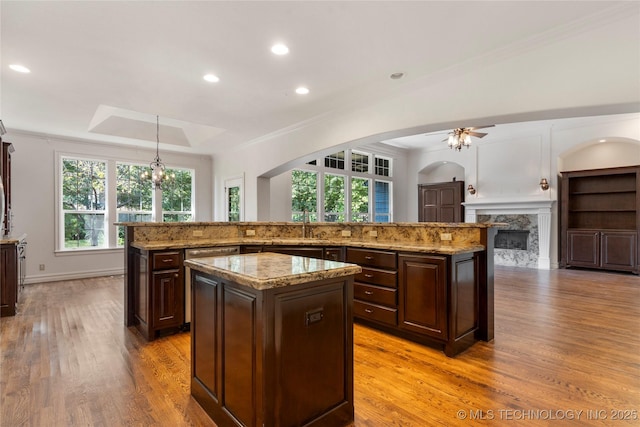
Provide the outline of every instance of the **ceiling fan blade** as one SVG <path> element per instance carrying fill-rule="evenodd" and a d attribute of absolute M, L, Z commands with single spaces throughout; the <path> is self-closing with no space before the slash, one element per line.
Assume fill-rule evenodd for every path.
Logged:
<path fill-rule="evenodd" d="M 493 127 L 496 125 L 488 125 L 484 126 L 475 127 L 465 128 L 470 131 L 475 130 L 487 128 Z"/>
<path fill-rule="evenodd" d="M 470 130 L 469 135 L 479 138 L 481 138 L 487 135 L 487 133 L 475 132 L 471 131 Z"/>

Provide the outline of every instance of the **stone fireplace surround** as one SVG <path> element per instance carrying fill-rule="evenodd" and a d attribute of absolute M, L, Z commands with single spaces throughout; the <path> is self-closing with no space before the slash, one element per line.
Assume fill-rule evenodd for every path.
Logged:
<path fill-rule="evenodd" d="M 533 215 L 537 217 L 538 246 L 537 261 L 537 266 L 529 265 L 522 265 L 544 270 L 548 270 L 551 268 L 550 257 L 551 235 L 551 210 L 554 200 L 508 200 L 503 200 L 479 201 L 468 201 L 464 203 L 465 209 L 465 222 L 475 223 L 478 222 L 478 217 L 482 215 L 496 216 L 501 215 L 509 216 L 518 215 Z"/>

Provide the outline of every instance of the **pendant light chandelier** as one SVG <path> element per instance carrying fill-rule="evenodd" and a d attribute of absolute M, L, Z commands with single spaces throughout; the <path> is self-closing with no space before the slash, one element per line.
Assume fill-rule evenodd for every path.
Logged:
<path fill-rule="evenodd" d="M 151 180 L 153 189 L 162 189 L 162 182 L 170 178 L 165 172 L 165 166 L 162 162 L 159 156 L 159 116 L 156 116 L 157 120 L 156 127 L 156 155 L 154 161 L 150 163 L 150 174 L 148 170 L 142 174 L 142 178 Z"/>

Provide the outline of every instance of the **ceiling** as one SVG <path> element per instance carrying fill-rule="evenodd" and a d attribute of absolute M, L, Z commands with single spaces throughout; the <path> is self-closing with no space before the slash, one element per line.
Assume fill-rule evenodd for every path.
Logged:
<path fill-rule="evenodd" d="M 0 118 L 9 131 L 26 131 L 103 142 L 156 148 L 156 116 L 160 116 L 161 149 L 213 155 L 289 127 L 300 126 L 330 112 L 391 97 L 405 85 L 421 80 L 426 84 L 444 72 L 453 76 L 476 59 L 518 53 L 514 46 L 530 46 L 548 42 L 546 35 L 582 32 L 606 18 L 610 20 L 640 11 L 640 2 L 574 1 L 561 2 L 405 1 L 273 1 L 123 1 L 2 1 L 0 5 L 1 33 Z M 276 41 L 289 45 L 289 54 L 277 57 L 269 50 Z M 11 63 L 27 66 L 32 72 L 23 75 L 8 68 Z M 212 84 L 202 79 L 207 72 L 217 75 L 221 81 Z M 309 88 L 310 94 L 300 96 L 294 92 L 300 84 Z M 608 49 L 604 46 L 591 46 L 585 53 L 597 56 L 597 49 Z M 411 148 L 409 141 L 391 143 L 402 148 Z M 405 77 L 395 80 L 389 77 L 394 72 L 403 72 Z"/>

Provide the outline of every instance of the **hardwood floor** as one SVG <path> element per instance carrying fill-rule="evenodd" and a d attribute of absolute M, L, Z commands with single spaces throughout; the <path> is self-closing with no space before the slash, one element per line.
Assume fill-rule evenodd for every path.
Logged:
<path fill-rule="evenodd" d="M 542 271 L 500 267 L 496 269 L 496 339 L 490 343 L 479 343 L 452 360 L 438 350 L 425 347 L 356 324 L 354 331 L 354 353 L 356 426 L 532 425 L 583 426 L 640 425 L 640 278 L 632 275 L 572 270 Z M 123 327 L 123 278 L 116 277 L 27 285 L 21 296 L 18 316 L 0 320 L 0 426 L 211 426 L 215 425 L 189 395 L 189 334 L 178 334 L 146 343 L 136 331 Z"/>

